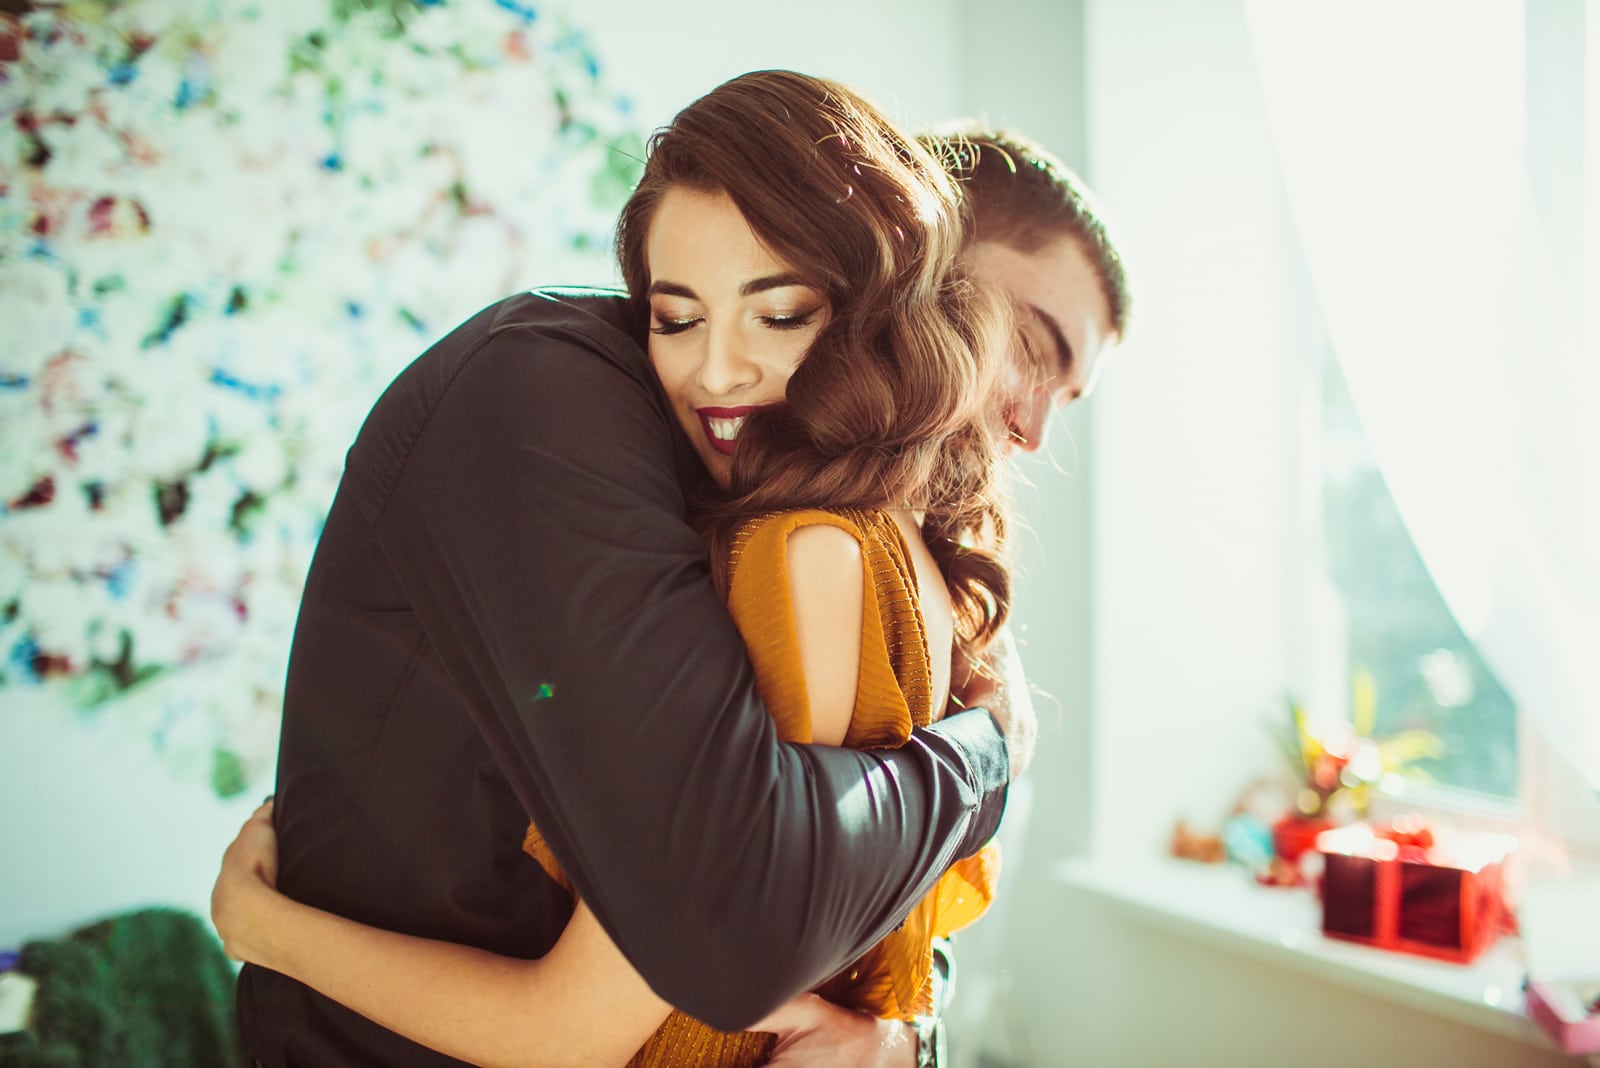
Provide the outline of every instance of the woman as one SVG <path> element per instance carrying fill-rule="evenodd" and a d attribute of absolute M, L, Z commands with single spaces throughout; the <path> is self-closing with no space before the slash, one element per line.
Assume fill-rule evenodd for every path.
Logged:
<path fill-rule="evenodd" d="M 630 294 L 650 320 L 649 353 L 673 410 L 719 489 L 700 508 L 714 570 L 750 651 L 764 698 L 787 739 L 859 747 L 897 745 L 947 706 L 953 661 L 976 662 L 1006 616 L 1010 581 L 1001 560 L 1006 519 L 997 493 L 997 430 L 987 424 L 1008 320 L 964 279 L 957 264 L 962 239 L 957 192 L 931 155 L 843 86 L 784 72 L 761 72 L 733 80 L 692 105 L 653 141 L 646 173 L 619 222 L 618 249 Z M 562 937 L 546 957 L 527 962 L 368 928 L 289 902 L 261 882 L 229 878 L 226 867 L 213 905 L 218 926 L 236 956 L 289 974 L 425 1045 L 479 1063 L 621 1062 L 763 1064 L 774 1042 L 768 1033 L 725 1036 L 676 1013 L 651 993 L 580 900 Z M 890 1019 L 906 1019 L 926 1006 L 929 938 L 975 918 L 987 901 L 993 856 L 981 854 L 955 871 L 901 928 L 823 990 L 833 1000 Z M 558 880 L 561 868 L 532 827 L 526 849 Z"/>

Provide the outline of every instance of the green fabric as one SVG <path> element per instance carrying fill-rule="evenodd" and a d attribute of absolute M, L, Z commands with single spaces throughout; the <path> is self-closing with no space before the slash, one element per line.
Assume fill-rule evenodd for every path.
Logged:
<path fill-rule="evenodd" d="M 159 907 L 116 916 L 54 941 L 35 941 L 24 946 L 17 969 L 38 981 L 29 1032 L 0 1044 L 0 1068 L 242 1068 L 248 1063 L 238 1036 L 234 1011 L 235 972 L 209 927 L 191 913 Z"/>

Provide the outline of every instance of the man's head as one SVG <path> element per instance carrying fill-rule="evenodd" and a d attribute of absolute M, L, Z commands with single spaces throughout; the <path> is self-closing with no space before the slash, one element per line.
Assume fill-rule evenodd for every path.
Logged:
<path fill-rule="evenodd" d="M 960 127 L 922 138 L 963 186 L 969 219 L 967 261 L 975 277 L 994 286 L 1012 302 L 1018 314 L 1021 345 L 1013 386 L 1008 389 L 1006 419 L 1013 447 L 1032 452 L 1044 445 L 1050 412 L 1092 391 L 1104 354 L 1126 335 L 1131 301 L 1126 270 L 1101 206 L 1079 177 L 1037 143 L 1014 133 Z"/>

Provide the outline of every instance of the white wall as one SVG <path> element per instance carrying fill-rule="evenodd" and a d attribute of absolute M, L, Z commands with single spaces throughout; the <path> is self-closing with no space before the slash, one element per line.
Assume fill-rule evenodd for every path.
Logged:
<path fill-rule="evenodd" d="M 861 91 L 903 123 L 915 126 L 947 116 L 955 104 L 960 43 L 956 30 L 956 0 L 889 0 L 868 4 L 843 0 L 818 0 L 803 5 L 715 0 L 671 4 L 640 0 L 589 0 L 571 6 L 588 30 L 609 83 L 634 98 L 641 124 L 647 131 L 667 122 L 678 110 L 728 78 L 754 69 L 787 68 L 844 82 Z"/>
<path fill-rule="evenodd" d="M 1185 811 L 1202 823 L 1219 819 L 1240 789 L 1266 739 L 1259 727 L 1286 687 L 1292 617 L 1285 592 L 1296 567 L 1287 547 L 1297 501 L 1293 398 L 1304 349 L 1293 318 L 1302 301 L 1299 264 L 1271 149 L 1240 3 L 1219 0 L 1090 4 L 1090 151 L 1097 187 L 1123 216 L 1137 274 L 1136 322 L 1115 374 L 1107 377 L 1095 423 L 1095 708 L 1097 717 L 1095 847 L 1112 856 L 1160 850 L 1173 819 Z"/>
<path fill-rule="evenodd" d="M 106 915 L 146 905 L 174 905 L 208 916 L 209 892 L 223 849 L 262 797 L 252 794 L 230 801 L 219 800 L 198 774 L 180 780 L 170 765 L 153 755 L 149 735 L 119 726 L 113 713 L 96 717 L 12 693 L 0 715 L 0 948 L 13 947 L 30 938 L 53 937 Z"/>

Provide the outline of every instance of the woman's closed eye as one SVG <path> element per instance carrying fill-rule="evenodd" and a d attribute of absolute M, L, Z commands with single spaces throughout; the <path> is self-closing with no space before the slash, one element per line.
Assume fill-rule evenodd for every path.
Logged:
<path fill-rule="evenodd" d="M 652 333 L 660 335 L 671 335 L 681 333 L 691 328 L 702 320 L 698 317 L 690 317 L 679 319 L 656 316 L 650 329 Z"/>
<path fill-rule="evenodd" d="M 810 324 L 815 317 L 818 309 L 814 308 L 804 312 L 788 315 L 759 316 L 759 321 L 769 328 L 777 330 L 793 330 L 802 328 Z"/>
<path fill-rule="evenodd" d="M 781 331 L 801 329 L 811 324 L 815 319 L 819 308 L 814 308 L 807 311 L 790 314 L 760 315 L 755 318 L 765 328 Z M 704 321 L 702 316 L 689 316 L 678 318 L 656 315 L 649 330 L 654 334 L 667 336 L 681 333 L 694 327 Z"/>

